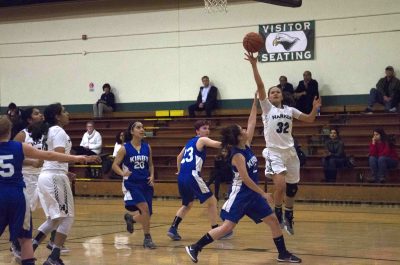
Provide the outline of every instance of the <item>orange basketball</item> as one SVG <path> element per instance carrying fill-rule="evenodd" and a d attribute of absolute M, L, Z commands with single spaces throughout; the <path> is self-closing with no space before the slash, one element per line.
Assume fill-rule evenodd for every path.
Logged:
<path fill-rule="evenodd" d="M 264 41 L 261 35 L 257 33 L 253 32 L 247 33 L 243 40 L 243 47 L 244 47 L 246 51 L 253 53 L 258 52 L 263 46 L 264 48 Z"/>

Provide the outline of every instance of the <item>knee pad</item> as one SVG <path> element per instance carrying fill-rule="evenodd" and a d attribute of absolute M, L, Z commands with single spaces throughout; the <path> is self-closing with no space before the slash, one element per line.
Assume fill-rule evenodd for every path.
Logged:
<path fill-rule="evenodd" d="M 66 217 L 62 218 L 59 225 L 57 229 L 57 233 L 58 232 L 64 235 L 68 235 L 70 230 L 71 230 L 72 226 L 72 225 L 74 221 L 73 217 Z"/>
<path fill-rule="evenodd" d="M 47 219 L 46 222 L 41 225 L 38 229 L 40 231 L 46 235 L 50 233 L 51 232 L 56 229 L 59 224 L 61 220 L 60 219 L 56 219 L 52 220 L 53 219 Z"/>
<path fill-rule="evenodd" d="M 295 197 L 296 194 L 298 190 L 298 184 L 296 183 L 294 184 L 286 183 L 286 196 L 291 198 Z"/>

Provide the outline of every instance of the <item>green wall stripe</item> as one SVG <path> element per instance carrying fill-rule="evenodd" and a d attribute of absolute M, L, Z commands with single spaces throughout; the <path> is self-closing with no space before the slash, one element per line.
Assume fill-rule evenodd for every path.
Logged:
<path fill-rule="evenodd" d="M 194 101 L 177 101 L 173 102 L 155 102 L 133 103 L 117 103 L 117 111 L 151 111 L 155 110 L 172 109 L 186 109 L 189 105 L 194 103 Z M 345 95 L 323 96 L 323 106 L 330 106 L 353 105 L 366 105 L 368 100 L 368 94 L 362 94 L 360 95 Z M 252 99 L 234 99 L 230 100 L 219 100 L 219 108 L 226 109 L 238 109 L 249 108 L 251 107 Z M 72 113 L 87 112 L 92 112 L 92 104 L 84 104 L 74 105 L 64 105 L 68 111 Z M 2 105 L 1 109 L 1 113 L 5 113 L 7 107 Z M 37 106 L 42 109 L 47 106 Z"/>

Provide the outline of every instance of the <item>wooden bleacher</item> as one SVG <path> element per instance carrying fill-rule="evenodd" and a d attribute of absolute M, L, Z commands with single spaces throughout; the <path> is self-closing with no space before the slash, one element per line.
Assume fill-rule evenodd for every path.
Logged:
<path fill-rule="evenodd" d="M 322 192 L 311 192 L 314 197 L 299 195 L 298 199 L 303 200 L 347 200 L 351 195 L 341 197 L 340 193 L 336 194 L 324 191 L 329 190 L 333 187 L 345 187 L 362 198 L 363 190 L 369 192 L 375 188 L 377 193 L 382 192 L 384 187 L 386 194 L 392 194 L 391 188 L 395 189 L 400 186 L 399 169 L 392 170 L 387 178 L 387 184 L 368 184 L 360 181 L 359 177 L 360 173 L 365 177 L 362 181 L 369 175 L 368 158 L 368 145 L 371 139 L 372 131 L 375 127 L 383 127 L 388 134 L 393 134 L 400 140 L 400 114 L 377 113 L 372 115 L 351 114 L 349 109 L 335 107 L 330 109 L 326 108 L 322 110 L 323 115 L 317 117 L 316 122 L 311 124 L 295 121 L 293 131 L 294 136 L 307 154 L 307 163 L 301 170 L 301 180 L 300 184 L 308 189 L 316 189 Z M 112 153 L 115 141 L 115 136 L 120 130 L 125 130 L 129 122 L 140 119 L 150 134 L 146 139 L 152 147 L 155 167 L 156 189 L 156 196 L 177 196 L 176 173 L 176 157 L 188 139 L 194 135 L 194 130 L 192 126 L 195 120 L 185 117 L 156 117 L 153 112 L 139 113 L 115 113 L 111 116 L 96 121 L 96 129 L 103 135 L 103 152 Z M 323 142 L 327 138 L 326 129 L 332 127 L 338 128 L 345 145 L 346 154 L 355 156 L 356 168 L 339 170 L 336 184 L 322 183 L 323 173 L 321 162 L 325 148 Z M 120 195 L 121 182 L 101 179 L 93 180 L 79 180 L 86 178 L 84 169 L 78 166 L 72 166 L 71 170 L 79 174 L 75 189 L 77 195 Z M 218 138 L 220 129 L 226 125 L 234 123 L 246 126 L 249 110 L 236 110 L 231 112 L 227 110 L 221 110 L 218 116 L 211 117 L 211 137 Z M 85 123 L 92 118 L 84 115 L 72 115 L 70 124 L 65 128 L 72 140 L 74 146 L 78 145 L 85 130 Z M 253 149 L 258 157 L 261 186 L 265 180 L 264 173 L 264 160 L 261 156 L 265 143 L 263 135 L 263 125 L 259 117 L 253 142 Z M 201 175 L 208 178 L 217 151 L 210 148 L 207 153 L 208 156 Z M 369 195 L 360 201 L 382 201 L 382 196 L 377 195 L 375 200 Z M 392 196 L 396 197 L 395 192 Z M 397 198 L 400 203 L 400 197 Z"/>

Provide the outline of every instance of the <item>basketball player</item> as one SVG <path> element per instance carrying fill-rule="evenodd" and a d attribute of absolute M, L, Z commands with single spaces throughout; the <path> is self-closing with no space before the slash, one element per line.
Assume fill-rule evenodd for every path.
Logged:
<path fill-rule="evenodd" d="M 41 204 L 47 218 L 47 220 L 38 228 L 38 232 L 33 241 L 34 251 L 48 234 L 54 230 L 57 230 L 52 251 L 48 258 L 43 265 L 59 265 L 63 264 L 60 255 L 61 248 L 65 241 L 69 233 L 73 223 L 74 213 L 74 202 L 69 180 L 67 175 L 68 171 L 68 163 L 53 162 L 45 160 L 38 180 L 39 196 Z M 41 132 L 37 134 L 34 130 L 32 133 L 32 139 L 37 139 L 44 135 L 43 144 L 43 149 L 69 155 L 72 145 L 70 138 L 62 128 L 69 123 L 69 114 L 59 102 L 46 107 L 44 111 L 45 122 Z M 88 162 L 100 162 L 100 158 L 96 156 L 88 156 Z"/>
<path fill-rule="evenodd" d="M 198 198 L 201 204 L 205 203 L 208 208 L 208 213 L 212 228 L 217 227 L 217 201 L 200 175 L 201 170 L 206 157 L 206 147 L 220 148 L 222 144 L 207 137 L 210 133 L 209 122 L 205 120 L 198 120 L 194 126 L 197 134 L 194 138 L 190 139 L 177 157 L 178 177 L 178 186 L 180 195 L 182 198 L 182 206 L 177 212 L 172 224 L 167 233 L 167 234 L 172 240 L 177 241 L 181 240 L 181 237 L 178 232 L 178 227 L 180 223 L 192 207 L 194 199 Z M 231 234 L 224 236 L 227 238 L 231 236 Z"/>
<path fill-rule="evenodd" d="M 154 169 L 151 148 L 149 144 L 143 141 L 145 134 L 144 126 L 141 122 L 137 121 L 129 124 L 127 138 L 125 144 L 120 148 L 114 161 L 112 167 L 114 171 L 117 175 L 124 176 L 123 187 L 125 188 L 124 193 L 125 208 L 129 211 L 137 212 L 133 215 L 126 213 L 124 217 L 127 225 L 128 232 L 133 233 L 134 229 L 134 223 L 138 222 L 142 224 L 144 235 L 143 248 L 154 249 L 157 247 L 152 240 L 150 233 L 150 220 L 152 213 L 152 200 L 154 192 Z M 123 165 L 123 170 L 120 166 L 121 162 Z"/>
<path fill-rule="evenodd" d="M 6 227 L 9 226 L 10 236 L 10 241 L 18 240 L 21 246 L 21 265 L 35 265 L 35 260 L 33 256 L 32 240 L 32 224 L 30 212 L 30 202 L 25 190 L 25 184 L 22 173 L 22 167 L 25 156 L 35 159 L 44 160 L 56 160 L 66 162 L 81 162 L 83 163 L 93 161 L 92 158 L 81 156 L 73 156 L 52 152 L 45 152 L 37 149 L 28 144 L 9 140 L 11 133 L 11 121 L 5 116 L 0 116 L 0 213 L 0 236 L 2 235 Z"/>
<path fill-rule="evenodd" d="M 30 206 L 31 212 L 35 210 L 39 199 L 38 196 L 38 190 L 37 185 L 38 177 L 40 173 L 43 162 L 43 160 L 25 158 L 23 162 L 22 172 L 24 181 L 26 186 L 26 190 L 25 190 L 30 201 Z M 40 112 L 40 110 L 34 107 L 25 109 L 21 113 L 21 118 L 23 125 L 24 129 L 19 132 L 15 137 L 14 140 L 22 143 L 24 142 L 29 144 L 38 150 L 42 150 L 42 138 L 35 141 L 33 140 L 29 131 L 34 124 L 38 123 L 43 121 L 43 116 Z M 17 240 L 12 243 L 11 250 L 16 258 L 20 260 L 20 247 Z"/>
<path fill-rule="evenodd" d="M 275 213 L 282 228 L 284 227 L 288 234 L 294 235 L 293 222 L 293 209 L 295 196 L 298 190 L 298 183 L 300 179 L 300 163 L 294 145 L 294 141 L 292 135 L 292 130 L 293 118 L 310 123 L 314 121 L 317 113 L 317 109 L 321 106 L 321 98 L 315 98 L 313 102 L 313 108 L 310 114 L 304 114 L 295 108 L 282 105 L 283 98 L 281 89 L 275 86 L 268 89 L 268 99 L 266 94 L 265 87 L 257 68 L 257 58 L 251 53 L 247 53 L 246 58 L 251 64 L 259 95 L 259 99 L 262 110 L 262 118 L 264 125 L 264 134 L 266 143 L 266 147 L 263 151 L 263 156 L 266 160 L 266 168 L 265 172 L 266 176 L 272 178 L 274 185 L 274 191 Z M 282 208 L 283 200 L 285 203 L 285 213 L 283 219 Z"/>
<path fill-rule="evenodd" d="M 247 130 L 242 128 L 238 125 L 232 125 L 225 128 L 221 131 L 222 139 L 222 146 L 225 147 L 231 146 L 232 164 L 234 175 L 231 192 L 228 199 L 224 204 L 221 211 L 221 217 L 224 221 L 221 226 L 211 230 L 196 243 L 185 248 L 192 261 L 198 263 L 198 253 L 205 246 L 220 238 L 224 235 L 232 231 L 236 225 L 245 214 L 257 224 L 263 222 L 267 224 L 271 230 L 274 242 L 277 248 L 279 254 L 277 260 L 283 262 L 300 263 L 302 260 L 287 251 L 282 233 L 277 219 L 267 202 L 269 197 L 258 185 L 258 160 L 249 147 L 253 137 L 256 124 L 257 110 L 257 96 L 255 96 L 248 121 Z"/>

